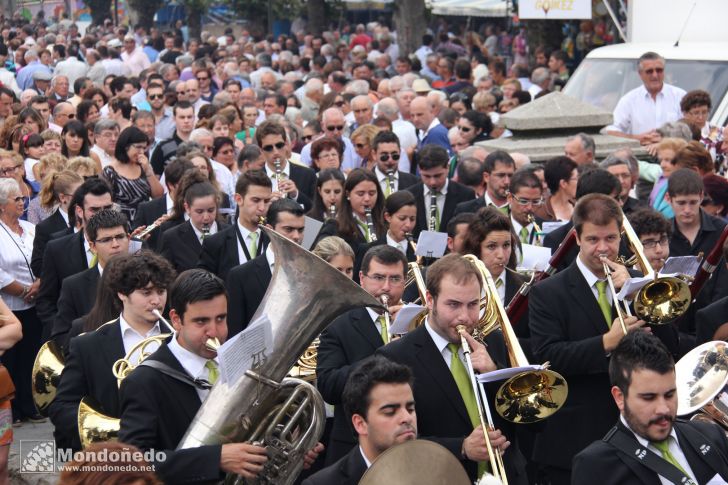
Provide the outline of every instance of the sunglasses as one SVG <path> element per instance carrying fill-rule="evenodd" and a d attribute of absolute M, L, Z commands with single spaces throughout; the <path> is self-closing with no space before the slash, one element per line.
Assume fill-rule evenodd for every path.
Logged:
<path fill-rule="evenodd" d="M 210 78 L 208 77 L 198 77 L 196 78 L 198 81 L 202 81 L 207 80 Z"/>
<path fill-rule="evenodd" d="M 149 99 L 153 100 L 156 99 L 163 99 L 164 97 L 164 95 L 162 94 L 155 94 L 153 95 L 149 95 Z M 177 93 L 180 94 L 182 93 Z"/>
<path fill-rule="evenodd" d="M 338 107 L 343 107 L 345 103 L 344 101 L 338 101 L 333 104 Z"/>
<path fill-rule="evenodd" d="M 390 153 L 384 153 L 380 155 L 380 161 L 384 162 L 388 161 L 391 157 L 392 160 L 397 161 L 400 159 L 400 154 L 395 152 L 395 153 L 388 154 Z"/>
<path fill-rule="evenodd" d="M 354 145 L 357 147 L 355 148 L 362 149 L 367 148 L 369 146 L 368 144 L 358 143 Z"/>
<path fill-rule="evenodd" d="M 328 126 L 325 128 L 329 131 L 342 131 L 344 128 L 344 126 L 342 125 L 335 126 L 331 125 L 333 126 Z"/>
<path fill-rule="evenodd" d="M 458 126 L 459 130 L 466 133 L 471 131 L 471 128 L 464 126 Z"/>
<path fill-rule="evenodd" d="M 647 75 L 651 75 L 655 73 L 660 74 L 661 74 L 664 72 L 664 68 L 651 68 L 653 69 L 648 69 L 644 71 Z"/>
<path fill-rule="evenodd" d="M 275 149 L 280 150 L 284 148 L 285 146 L 285 142 L 279 142 L 273 145 L 268 145 L 262 146 L 262 149 L 267 152 L 271 152 Z"/>

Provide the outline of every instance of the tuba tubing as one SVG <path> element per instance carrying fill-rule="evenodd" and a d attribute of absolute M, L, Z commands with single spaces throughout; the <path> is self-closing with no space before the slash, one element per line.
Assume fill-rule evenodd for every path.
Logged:
<path fill-rule="evenodd" d="M 279 390 L 286 375 L 306 348 L 334 318 L 351 309 L 358 307 L 382 308 L 381 303 L 351 280 L 318 257 L 270 229 L 262 228 L 268 236 L 275 256 L 275 265 L 272 277 L 264 298 L 253 317 L 252 322 L 265 314 L 269 320 L 272 345 L 261 358 L 256 366 L 233 382 L 226 382 L 221 379 L 215 384 L 176 449 L 186 449 L 207 445 L 245 442 L 250 441 L 256 428 L 272 412 L 276 412 Z M 292 483 L 303 465 L 303 457 L 308 450 L 298 448 L 286 450 L 287 460 L 274 470 L 267 466 L 261 474 L 267 479 L 259 479 L 259 483 L 274 483 L 284 485 Z M 270 452 L 275 443 L 265 442 Z"/>

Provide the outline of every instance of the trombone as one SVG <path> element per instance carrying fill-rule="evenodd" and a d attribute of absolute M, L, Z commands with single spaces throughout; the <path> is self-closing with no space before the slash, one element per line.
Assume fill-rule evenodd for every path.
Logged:
<path fill-rule="evenodd" d="M 529 223 L 533 225 L 534 234 L 535 234 L 534 240 L 534 244 L 542 246 L 541 236 L 543 232 L 537 223 L 535 218 L 533 214 L 529 213 L 527 217 Z"/>

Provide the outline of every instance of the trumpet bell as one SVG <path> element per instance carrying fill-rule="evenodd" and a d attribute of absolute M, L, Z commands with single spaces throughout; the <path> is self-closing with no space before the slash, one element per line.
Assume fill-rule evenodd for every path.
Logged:
<path fill-rule="evenodd" d="M 105 415 L 95 409 L 99 407 L 90 398 L 84 397 L 80 402 L 77 416 L 80 441 L 83 449 L 94 443 L 108 441 L 117 441 L 120 427 L 120 419 L 115 418 Z"/>
<path fill-rule="evenodd" d="M 649 324 L 654 325 L 666 324 L 674 320 L 686 312 L 690 305 L 692 297 L 689 286 L 681 279 L 674 277 L 660 277 L 642 287 L 635 298 L 634 305 L 636 315 Z"/>
<path fill-rule="evenodd" d="M 56 396 L 57 389 L 64 366 L 64 359 L 61 350 L 52 339 L 42 345 L 35 359 L 32 371 L 32 393 L 35 404 L 40 414 L 46 417 L 48 408 Z"/>
<path fill-rule="evenodd" d="M 496 395 L 495 402 L 497 412 L 505 419 L 511 422 L 527 424 L 537 422 L 547 418 L 557 412 L 565 403 L 568 393 L 568 386 L 566 380 L 556 372 L 544 369 L 544 370 L 522 372 L 509 379 L 501 386 Z"/>

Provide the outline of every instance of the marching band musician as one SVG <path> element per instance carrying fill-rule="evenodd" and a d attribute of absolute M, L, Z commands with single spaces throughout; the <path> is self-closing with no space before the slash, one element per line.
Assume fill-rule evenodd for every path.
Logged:
<path fill-rule="evenodd" d="M 631 275 L 626 268 L 615 262 L 620 248 L 620 235 L 623 215 L 617 201 L 612 197 L 600 194 L 589 194 L 580 198 L 574 209 L 573 220 L 579 251 L 575 262 L 563 271 L 542 281 L 531 290 L 529 301 L 529 321 L 532 349 L 539 362 L 551 362 L 552 369 L 565 377 L 569 384 L 569 397 L 560 411 L 546 421 L 543 430 L 536 439 L 533 458 L 539 465 L 540 482 L 556 485 L 568 485 L 571 480 L 571 462 L 574 456 L 591 442 L 602 437 L 616 418 L 616 410 L 611 403 L 607 370 L 610 355 L 624 335 L 618 316 L 613 307 L 618 304 L 609 290 L 604 268 L 605 263 L 611 269 L 613 285 L 618 291 Z M 677 331 L 669 325 L 653 328 L 677 353 Z M 640 329 L 645 323 L 636 317 L 624 316 L 624 322 L 629 331 Z"/>
<path fill-rule="evenodd" d="M 347 454 L 356 444 L 351 424 L 341 406 L 343 389 L 354 364 L 371 355 L 379 348 L 389 342 L 390 336 L 384 317 L 371 308 L 356 308 L 336 318 L 321 335 L 317 361 L 317 387 L 326 402 L 335 405 L 334 423 L 326 457 L 326 466 L 335 462 Z M 361 287 L 376 298 L 381 299 L 382 295 L 387 295 L 389 303 L 390 321 L 394 321 L 404 289 L 407 269 L 407 260 L 402 252 L 388 245 L 379 245 L 368 250 L 363 259 L 360 273 Z"/>
<path fill-rule="evenodd" d="M 238 265 L 247 262 L 264 253 L 268 243 L 266 235 L 258 227 L 260 219 L 265 216 L 272 200 L 272 185 L 270 179 L 262 170 L 243 172 L 236 183 L 236 189 L 235 200 L 238 207 L 238 220 L 230 227 L 204 240 L 202 244 L 202 250 L 197 266 L 212 272 L 222 279 L 226 278 L 229 270 Z"/>
<path fill-rule="evenodd" d="M 311 209 L 316 183 L 316 174 L 312 169 L 299 165 L 290 163 L 291 148 L 285 129 L 280 123 L 268 121 L 258 126 L 255 133 L 257 145 L 262 149 L 262 154 L 265 161 L 265 172 L 271 180 L 274 194 L 280 197 L 286 197 L 296 201 L 303 206 L 306 212 Z"/>
<path fill-rule="evenodd" d="M 395 192 L 404 190 L 418 183 L 419 179 L 414 175 L 399 170 L 398 168 L 401 150 L 398 136 L 393 131 L 381 131 L 375 135 L 371 143 L 371 147 L 375 163 L 374 172 L 379 182 L 382 191 L 387 198 Z"/>
<path fill-rule="evenodd" d="M 542 237 L 536 227 L 544 222 L 536 217 L 535 213 L 544 203 L 542 186 L 539 180 L 531 171 L 517 171 L 511 179 L 508 191 L 508 204 L 510 208 L 510 221 L 514 232 L 522 244 L 542 245 Z"/>
<path fill-rule="evenodd" d="M 602 440 L 595 441 L 574 458 L 572 484 L 619 485 L 694 483 L 711 485 L 728 483 L 728 440 L 718 425 L 696 421 L 676 420 L 678 401 L 674 360 L 668 350 L 657 337 L 645 332 L 632 332 L 622 339 L 612 354 L 609 369 L 612 396 L 621 414 L 616 425 Z"/>
<path fill-rule="evenodd" d="M 461 462 L 473 481 L 485 468 L 479 464 L 489 460 L 483 431 L 480 425 L 476 401 L 464 361 L 461 339 L 456 327 L 464 324 L 467 330 L 465 336 L 472 350 L 471 357 L 474 371 L 482 373 L 496 370 L 495 358 L 498 362 L 508 362 L 501 332 L 491 332 L 486 338 L 487 347 L 470 336 L 478 322 L 482 287 L 480 274 L 475 266 L 461 255 L 449 254 L 434 263 L 427 270 L 427 300 L 428 315 L 424 323 L 403 337 L 378 350 L 379 354 L 410 367 L 414 378 L 413 391 L 417 409 L 417 430 L 421 437 L 437 442 L 452 452 Z M 513 440 L 512 426 L 494 414 L 495 429 L 487 432 L 491 445 L 502 453 L 509 484 L 526 484 L 525 461 L 517 446 L 510 447 L 511 443 L 501 429 L 508 429 L 508 436 Z"/>
<path fill-rule="evenodd" d="M 439 232 L 445 232 L 449 220 L 455 213 L 456 206 L 463 202 L 471 201 L 476 197 L 473 190 L 448 178 L 450 157 L 445 149 L 438 145 L 430 144 L 422 147 L 418 153 L 418 164 L 420 171 L 421 182 L 407 188 L 415 196 L 417 203 L 417 224 L 413 234 L 417 237 L 422 230 L 433 230 Z M 433 209 L 433 200 L 436 204 Z"/>
<path fill-rule="evenodd" d="M 214 385 L 220 374 L 217 353 L 206 346 L 207 339 L 216 338 L 223 344 L 227 338 L 227 295 L 223 281 L 206 270 L 194 269 L 181 273 L 170 289 L 170 319 L 176 333 L 148 358 L 158 365 L 137 367 L 122 383 L 120 391 L 121 413 L 120 441 L 145 449 L 164 450 L 165 460 L 156 463 L 155 472 L 167 483 L 189 483 L 221 480 L 225 473 L 234 473 L 246 478 L 256 477 L 267 460 L 266 448 L 248 443 L 232 443 L 179 450 L 174 451 L 210 390 L 199 387 L 200 378 Z M 306 456 L 306 463 L 310 464 L 322 448 L 320 444 Z"/>
<path fill-rule="evenodd" d="M 302 485 L 342 485 L 358 483 L 365 472 L 379 455 L 394 445 L 417 438 L 417 426 L 414 397 L 412 391 L 412 374 L 409 368 L 377 355 L 362 360 L 351 372 L 344 388 L 342 398 L 344 409 L 358 437 L 358 445 L 336 462 L 305 480 Z"/>
<path fill-rule="evenodd" d="M 651 208 L 646 207 L 633 211 L 628 218 L 644 249 L 644 253 L 652 268 L 656 272 L 660 272 L 670 254 L 669 242 L 672 232 L 672 224 L 665 216 Z"/>
<path fill-rule="evenodd" d="M 93 306 L 100 277 L 109 260 L 117 254 L 127 254 L 129 247 L 128 222 L 126 216 L 120 212 L 112 209 L 103 209 L 91 217 L 85 228 L 86 238 L 89 243 L 90 249 L 96 257 L 96 264 L 89 269 L 68 277 L 62 282 L 57 312 L 51 334 L 51 339 L 55 340 L 65 352 L 68 348 L 68 335 L 74 320 L 87 314 Z"/>
<path fill-rule="evenodd" d="M 115 274 L 109 274 L 108 284 L 116 293 L 122 304 L 122 311 L 118 318 L 101 326 L 95 331 L 71 339 L 66 364 L 61 375 L 56 397 L 49 409 L 49 416 L 55 427 L 56 440 L 76 450 L 81 448 L 77 416 L 79 404 L 84 397 L 90 397 L 99 407 L 95 409 L 110 417 L 120 417 L 119 395 L 117 379 L 113 374 L 112 369 L 116 361 L 125 357 L 136 344 L 148 337 L 162 333 L 154 311 L 163 311 L 167 297 L 167 287 L 174 281 L 175 273 L 170 263 L 164 258 L 149 251 L 142 251 L 136 254 L 115 256 L 124 260 L 112 265 Z M 137 354 L 130 359 L 139 359 Z"/>
<path fill-rule="evenodd" d="M 456 208 L 455 214 L 468 213 L 475 213 L 482 207 L 492 206 L 504 213 L 508 214 L 510 210 L 507 194 L 509 189 L 510 182 L 516 170 L 515 162 L 511 156 L 506 152 L 501 150 L 496 150 L 488 155 L 485 159 L 484 164 L 484 171 L 483 175 L 486 186 L 486 190 L 482 197 L 478 197 L 477 199 L 459 204 Z"/>
<path fill-rule="evenodd" d="M 229 296 L 228 315 L 228 332 L 231 337 L 247 327 L 263 299 L 271 279 L 274 266 L 274 256 L 272 247 L 268 246 L 264 253 L 250 261 L 234 268 L 229 272 L 226 283 Z M 267 226 L 287 238 L 300 245 L 303 239 L 305 220 L 303 208 L 296 202 L 291 199 L 281 198 L 272 203 L 267 214 Z"/>

